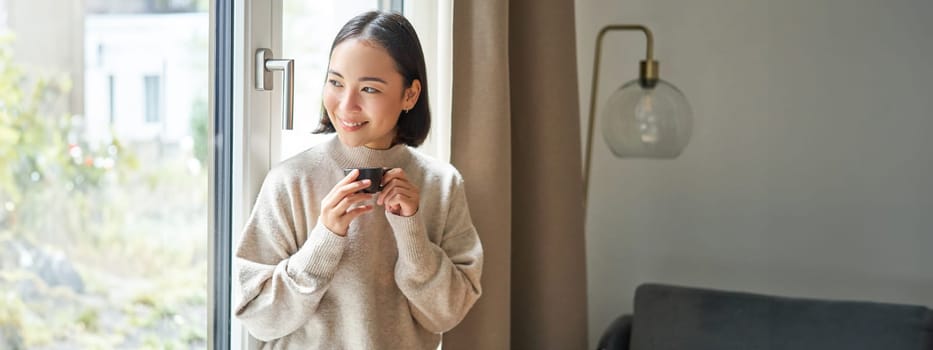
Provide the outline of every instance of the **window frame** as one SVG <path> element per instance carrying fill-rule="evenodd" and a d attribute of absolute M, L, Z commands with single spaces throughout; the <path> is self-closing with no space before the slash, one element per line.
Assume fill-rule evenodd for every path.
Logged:
<path fill-rule="evenodd" d="M 209 262 L 208 291 L 208 349 L 231 349 L 231 327 L 232 237 L 233 151 L 232 147 L 233 133 L 234 46 L 233 33 L 234 12 L 233 0 L 215 0 L 211 3 L 209 55 L 211 86 L 209 93 L 210 120 L 208 141 L 213 147 L 213 151 L 209 153 L 209 211 L 211 218 L 208 229 Z"/>

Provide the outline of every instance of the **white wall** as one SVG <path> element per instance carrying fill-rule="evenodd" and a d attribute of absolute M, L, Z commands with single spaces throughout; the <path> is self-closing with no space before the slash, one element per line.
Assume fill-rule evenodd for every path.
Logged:
<path fill-rule="evenodd" d="M 684 154 L 677 160 L 622 160 L 613 158 L 597 133 L 587 223 L 587 242 L 590 345 L 616 315 L 630 311 L 634 288 L 642 282 L 655 281 L 786 295 L 910 303 L 933 306 L 933 38 L 933 2 L 922 0 L 789 0 L 783 1 L 575 0 L 583 124 L 588 107 L 595 33 L 608 23 L 642 23 L 654 30 L 661 77 L 680 87 L 693 105 L 695 122 L 694 137 Z M 644 57 L 644 40 L 639 32 L 607 36 L 599 97 L 602 102 L 615 87 L 637 75 L 637 61 Z"/>

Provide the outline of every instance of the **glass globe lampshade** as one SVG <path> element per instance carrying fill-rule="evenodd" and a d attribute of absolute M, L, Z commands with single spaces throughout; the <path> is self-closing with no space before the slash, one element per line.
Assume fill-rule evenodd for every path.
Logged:
<path fill-rule="evenodd" d="M 643 80 L 635 79 L 623 85 L 611 95 L 602 113 L 603 137 L 613 153 L 620 158 L 675 158 L 680 155 L 690 140 L 692 127 L 692 114 L 689 104 L 681 91 L 666 81 L 658 79 L 651 84 L 643 84 Z"/>

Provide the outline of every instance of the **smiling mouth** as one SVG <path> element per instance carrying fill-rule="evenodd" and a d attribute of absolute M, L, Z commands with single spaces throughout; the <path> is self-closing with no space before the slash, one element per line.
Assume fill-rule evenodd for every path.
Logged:
<path fill-rule="evenodd" d="M 349 122 L 345 120 L 338 118 L 339 123 L 347 130 L 351 131 L 356 130 L 368 123 L 368 121 L 355 122 Z"/>

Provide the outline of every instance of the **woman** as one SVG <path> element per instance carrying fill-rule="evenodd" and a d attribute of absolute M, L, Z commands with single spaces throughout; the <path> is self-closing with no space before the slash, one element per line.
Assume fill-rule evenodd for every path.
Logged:
<path fill-rule="evenodd" d="M 270 349 L 437 349 L 441 335 L 459 323 L 481 294 L 482 247 L 470 217 L 461 176 L 453 166 L 432 159 L 412 149 L 424 141 L 430 125 L 424 57 L 415 30 L 405 18 L 395 13 L 367 12 L 350 20 L 338 33 L 331 48 L 319 132 L 336 132 L 337 136 L 275 166 L 266 177 L 235 254 L 241 298 L 235 313 L 252 335 Z M 343 168 L 381 167 L 388 169 L 381 182 L 382 190 L 375 195 L 361 192 L 371 180 L 358 180 L 358 169 L 345 176 Z"/>

